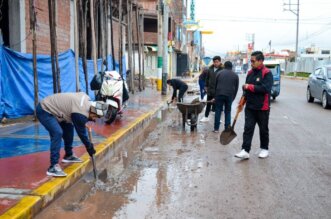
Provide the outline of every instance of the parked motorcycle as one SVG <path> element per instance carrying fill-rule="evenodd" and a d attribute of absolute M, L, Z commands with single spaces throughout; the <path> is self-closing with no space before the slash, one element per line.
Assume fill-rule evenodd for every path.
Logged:
<path fill-rule="evenodd" d="M 126 87 L 125 83 L 121 76 L 118 72 L 114 71 L 106 71 L 103 73 L 98 73 L 100 74 L 101 80 L 101 82 L 99 78 L 99 86 L 97 86 L 97 88 L 99 88 L 98 92 L 96 96 L 96 100 L 101 101 L 102 101 L 108 104 L 110 108 L 111 109 L 107 112 L 111 114 L 112 115 L 108 115 L 104 118 L 110 118 L 104 122 L 108 123 L 106 124 L 111 124 L 116 118 L 117 114 L 122 114 L 125 107 L 126 106 L 122 103 L 124 102 L 128 99 L 127 94 L 123 96 L 123 92 Z M 94 78 L 91 83 L 91 89 L 96 88 L 96 87 L 92 87 L 93 80 L 95 80 L 95 78 Z"/>

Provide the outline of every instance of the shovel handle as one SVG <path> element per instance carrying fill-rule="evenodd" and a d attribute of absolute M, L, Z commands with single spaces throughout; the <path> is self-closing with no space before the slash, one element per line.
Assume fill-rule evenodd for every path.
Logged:
<path fill-rule="evenodd" d="M 92 143 L 92 131 L 91 127 L 87 127 L 88 132 L 88 136 L 91 143 Z"/>
<path fill-rule="evenodd" d="M 237 109 L 236 114 L 233 121 L 232 128 L 233 130 L 235 125 L 240 112 L 241 112 L 246 102 L 246 100 L 245 96 L 242 96 L 239 102 Z"/>
<path fill-rule="evenodd" d="M 93 172 L 95 180 L 99 179 L 97 177 L 97 171 L 95 161 L 94 156 L 93 154 L 90 158 L 92 163 L 93 168 Z M 88 131 L 88 136 L 91 143 L 92 143 L 92 128 L 87 126 L 86 127 Z"/>

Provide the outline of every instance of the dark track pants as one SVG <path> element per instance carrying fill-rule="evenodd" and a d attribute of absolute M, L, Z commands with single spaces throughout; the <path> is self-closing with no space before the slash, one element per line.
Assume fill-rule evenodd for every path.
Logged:
<path fill-rule="evenodd" d="M 268 150 L 269 142 L 269 128 L 268 130 L 269 115 L 270 111 L 254 110 L 245 108 L 245 123 L 243 136 L 243 140 L 242 149 L 245 149 L 245 151 L 249 152 L 251 148 L 251 144 L 253 136 L 256 123 L 257 123 L 259 127 L 260 143 L 260 148 Z"/>
<path fill-rule="evenodd" d="M 187 84 L 186 86 L 184 86 L 180 87 L 178 97 L 178 102 L 183 102 L 183 97 L 188 88 Z"/>
<path fill-rule="evenodd" d="M 208 117 L 210 112 L 210 110 L 215 111 L 215 104 L 213 103 L 207 103 L 206 109 L 205 112 L 205 117 Z M 215 97 L 211 95 L 207 95 L 207 101 L 210 101 L 215 98 Z"/>

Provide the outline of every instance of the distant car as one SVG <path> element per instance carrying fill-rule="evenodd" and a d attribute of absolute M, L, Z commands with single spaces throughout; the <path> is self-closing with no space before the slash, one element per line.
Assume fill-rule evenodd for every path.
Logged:
<path fill-rule="evenodd" d="M 265 59 L 264 64 L 271 72 L 273 76 L 273 84 L 271 92 L 271 95 L 273 99 L 274 101 L 278 95 L 279 97 L 280 92 L 281 74 L 281 69 L 279 61 L 271 60 L 266 60 Z"/>
<path fill-rule="evenodd" d="M 235 68 L 234 72 L 238 74 L 241 74 L 242 72 L 242 67 L 240 66 L 235 66 Z"/>
<path fill-rule="evenodd" d="M 323 108 L 326 109 L 331 107 L 331 65 L 325 65 L 327 66 L 320 67 L 315 70 L 309 77 L 307 88 L 306 96 L 308 102 L 313 102 L 315 98 L 316 99 L 321 100 Z"/>

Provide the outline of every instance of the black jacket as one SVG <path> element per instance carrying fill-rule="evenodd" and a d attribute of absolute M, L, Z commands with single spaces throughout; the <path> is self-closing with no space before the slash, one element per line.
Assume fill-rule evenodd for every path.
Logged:
<path fill-rule="evenodd" d="M 216 77 L 217 73 L 221 71 L 224 68 L 220 66 L 215 72 L 213 64 L 209 69 L 206 77 L 205 86 L 207 89 L 207 95 L 211 96 L 215 96 L 216 82 Z"/>
<path fill-rule="evenodd" d="M 170 84 L 173 88 L 173 90 L 172 101 L 177 95 L 177 90 L 185 89 L 185 91 L 188 87 L 188 85 L 184 82 L 179 79 L 172 79 L 170 80 Z"/>
<path fill-rule="evenodd" d="M 262 66 L 258 69 L 253 69 L 248 72 L 246 79 L 246 84 L 249 84 L 248 89 L 246 89 L 245 94 L 247 102 L 246 101 L 246 106 L 248 109 L 259 110 L 269 110 L 270 108 L 270 97 L 271 91 L 273 84 L 273 76 L 270 70 L 264 66 Z"/>
<path fill-rule="evenodd" d="M 216 79 L 216 96 L 221 95 L 228 96 L 232 98 L 232 100 L 234 100 L 237 94 L 239 83 L 239 79 L 238 75 L 231 70 L 227 69 L 224 69 L 217 74 Z"/>

